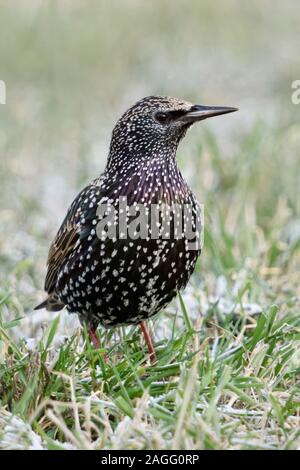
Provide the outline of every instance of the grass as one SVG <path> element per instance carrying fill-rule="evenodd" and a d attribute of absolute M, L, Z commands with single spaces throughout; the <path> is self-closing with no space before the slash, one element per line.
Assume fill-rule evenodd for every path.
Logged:
<path fill-rule="evenodd" d="M 61 317 L 55 318 L 34 351 L 28 351 L 24 341 L 17 344 L 12 341 L 9 332 L 13 324 L 1 324 L 1 350 L 6 359 L 1 369 L 1 406 L 31 425 L 32 430 L 42 439 L 44 447 L 49 449 L 64 448 L 65 441 L 78 449 L 163 449 L 240 449 L 295 449 L 299 444 L 299 385 L 296 378 L 300 371 L 299 362 L 300 315 L 290 314 L 280 320 L 278 307 L 272 306 L 260 314 L 257 322 L 245 315 L 237 320 L 229 317 L 221 323 L 214 320 L 215 312 L 210 312 L 191 328 L 188 321 L 180 330 L 175 325 L 169 338 L 156 342 L 158 362 L 153 368 L 147 364 L 145 349 L 135 329 L 124 332 L 121 341 L 118 333 L 111 333 L 101 338 L 107 349 L 109 361 L 103 364 L 103 349 L 97 351 L 92 348 L 85 332 L 78 332 L 68 339 L 56 350 L 51 346 Z M 2 447 L 20 445 L 19 437 L 28 440 L 28 435 L 20 424 L 16 424 L 12 443 L 2 435 Z M 5 423 L 5 412 L 0 418 Z"/>
<path fill-rule="evenodd" d="M 237 0 L 190 2 L 187 9 L 180 1 L 155 3 L 117 2 L 81 2 L 77 0 L 61 5 L 56 1 L 27 3 L 26 9 L 14 2 L 1 4 L 0 27 L 8 41 L 0 43 L 0 79 L 7 81 L 7 104 L 0 107 L 1 199 L 0 218 L 0 448 L 161 449 L 296 449 L 300 448 L 300 358 L 299 351 L 300 329 L 299 299 L 300 239 L 299 195 L 300 175 L 300 146 L 299 107 L 290 104 L 290 82 L 299 78 L 297 6 L 288 0 L 283 8 L 256 0 L 242 8 Z M 143 95 L 165 93 L 201 102 L 239 106 L 240 112 L 230 117 L 218 118 L 193 129 L 179 149 L 178 160 L 183 173 L 205 207 L 204 250 L 187 290 L 153 321 L 158 364 L 150 368 L 146 346 L 136 328 L 100 331 L 102 350 L 93 350 L 75 315 L 33 312 L 33 306 L 41 301 L 47 249 L 68 204 L 83 185 L 98 174 L 104 166 L 112 125 L 124 108 Z M 109 360 L 102 362 L 105 347 Z"/>

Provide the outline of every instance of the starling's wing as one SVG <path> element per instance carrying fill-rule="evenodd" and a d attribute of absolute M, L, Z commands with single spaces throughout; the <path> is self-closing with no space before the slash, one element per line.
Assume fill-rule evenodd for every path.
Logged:
<path fill-rule="evenodd" d="M 97 237 L 89 241 L 89 237 L 92 226 L 92 220 L 95 219 L 97 207 L 95 203 L 91 208 L 90 204 L 91 195 L 96 196 L 99 201 L 103 197 L 109 197 L 119 186 L 119 181 L 109 181 L 104 189 L 102 185 L 102 178 L 92 181 L 92 182 L 80 192 L 70 207 L 64 220 L 50 248 L 47 263 L 48 268 L 45 281 L 45 289 L 50 295 L 55 289 L 58 276 L 69 255 L 75 248 L 77 243 L 81 244 L 82 253 L 92 248 L 96 249 L 97 245 L 99 241 Z M 131 184 L 128 188 L 127 200 L 131 203 L 135 196 L 136 180 L 132 178 Z M 115 246 L 109 239 L 106 242 L 106 253 L 114 252 Z"/>
<path fill-rule="evenodd" d="M 55 238 L 50 247 L 47 263 L 47 268 L 48 268 L 45 281 L 45 291 L 49 293 L 55 289 L 58 274 L 62 265 L 66 259 L 67 255 L 73 250 L 80 236 L 80 231 L 79 220 L 81 212 L 80 204 L 83 198 L 90 188 L 90 185 L 81 191 L 71 205 L 63 222 Z"/>
<path fill-rule="evenodd" d="M 54 289 L 56 282 L 58 272 L 62 264 L 66 257 L 69 253 L 74 247 L 78 239 L 77 225 L 75 224 L 73 219 L 67 221 L 67 222 L 59 231 L 51 245 L 48 256 L 47 264 L 48 268 L 45 281 L 45 291 L 50 292 Z"/>

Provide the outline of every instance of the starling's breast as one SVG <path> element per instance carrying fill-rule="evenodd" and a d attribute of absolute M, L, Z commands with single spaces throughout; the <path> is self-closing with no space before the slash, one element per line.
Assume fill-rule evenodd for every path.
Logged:
<path fill-rule="evenodd" d="M 169 167 L 158 163 L 149 169 L 146 162 L 145 167 L 117 178 L 107 176 L 94 186 L 86 197 L 79 224 L 80 237 L 76 247 L 68 256 L 58 276 L 57 291 L 62 301 L 66 304 L 69 311 L 79 313 L 81 318 L 87 321 L 99 322 L 106 326 L 121 324 L 138 323 L 156 313 L 175 296 L 178 290 L 185 286 L 193 270 L 200 251 L 200 215 L 198 205 L 174 163 Z"/>

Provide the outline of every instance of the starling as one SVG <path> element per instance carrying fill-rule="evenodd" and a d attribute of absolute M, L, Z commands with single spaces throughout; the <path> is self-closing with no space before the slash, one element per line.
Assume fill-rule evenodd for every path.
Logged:
<path fill-rule="evenodd" d="M 197 105 L 171 97 L 149 96 L 139 101 L 120 118 L 113 130 L 107 163 L 103 174 L 95 179 L 80 192 L 71 205 L 63 222 L 49 250 L 45 288 L 49 297 L 35 309 L 44 307 L 50 311 L 58 311 L 65 307 L 72 313 L 77 313 L 81 322 L 86 324 L 93 344 L 98 348 L 99 342 L 96 331 L 99 324 L 107 328 L 121 325 L 140 324 L 148 346 L 151 360 L 157 359 L 144 321 L 157 313 L 176 296 L 177 292 L 186 286 L 200 252 L 200 210 L 196 198 L 183 178 L 176 162 L 177 147 L 189 127 L 197 121 L 235 111 L 236 108 Z M 189 225 L 191 235 L 187 236 L 186 230 Z"/>

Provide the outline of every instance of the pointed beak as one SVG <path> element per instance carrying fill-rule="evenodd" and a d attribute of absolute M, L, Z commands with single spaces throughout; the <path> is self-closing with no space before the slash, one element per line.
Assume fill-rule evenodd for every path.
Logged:
<path fill-rule="evenodd" d="M 180 116 L 179 120 L 186 123 L 192 123 L 212 117 L 221 115 L 238 111 L 238 108 L 230 107 L 219 106 L 215 106 L 193 105 L 184 115 Z"/>

